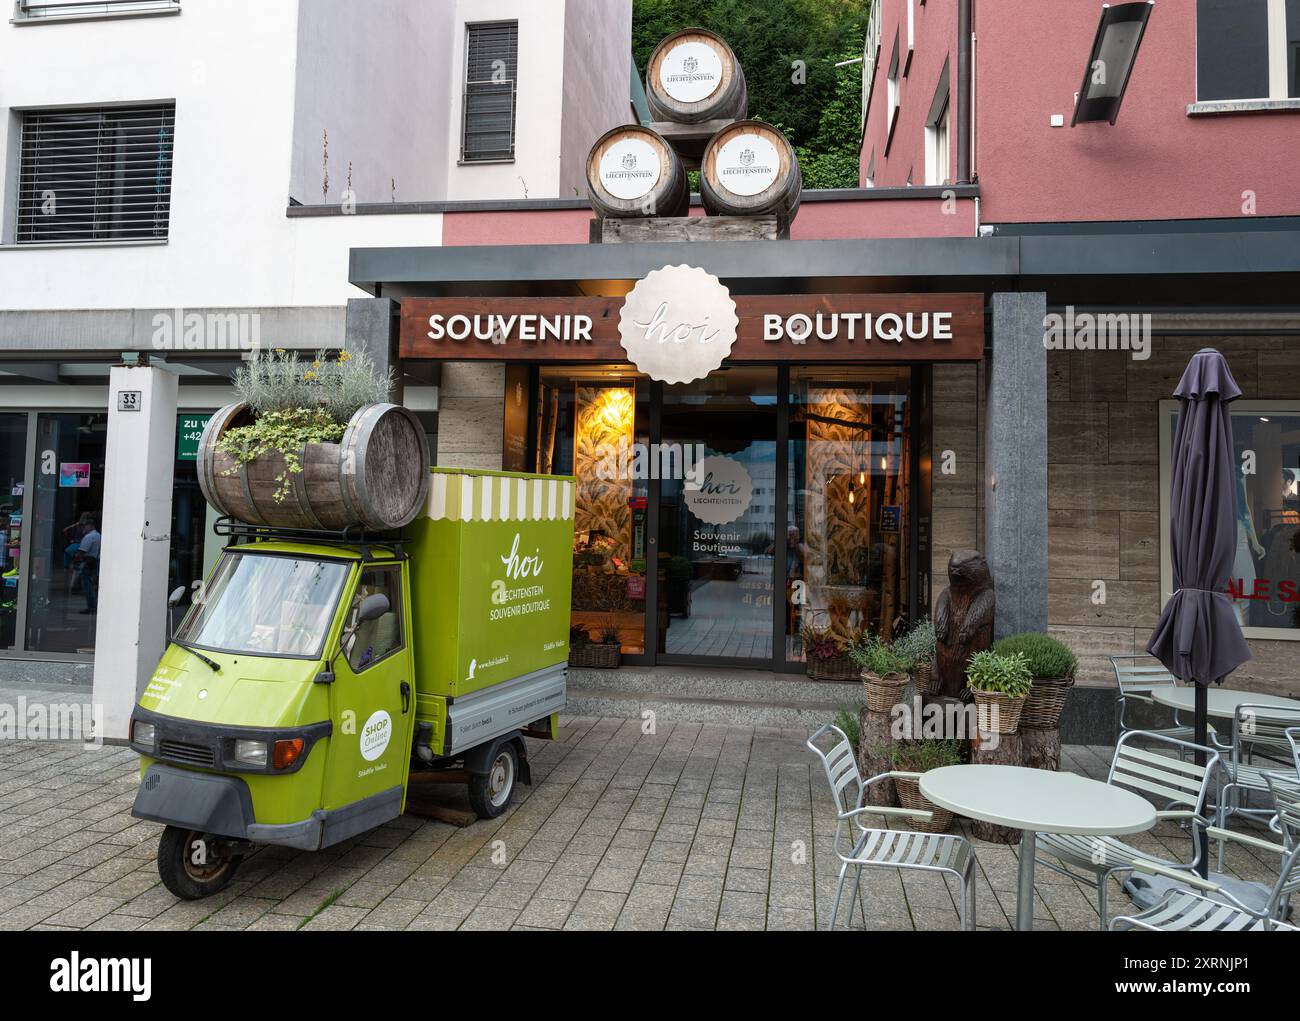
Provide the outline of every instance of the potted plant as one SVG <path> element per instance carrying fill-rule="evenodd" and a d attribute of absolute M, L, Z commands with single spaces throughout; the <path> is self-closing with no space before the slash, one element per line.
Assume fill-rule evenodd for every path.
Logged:
<path fill-rule="evenodd" d="M 961 763 L 960 743 L 952 740 L 925 739 L 925 740 L 899 742 L 889 749 L 889 757 L 896 771 L 911 773 L 919 773 Z M 908 823 L 909 828 L 927 832 L 945 832 L 952 823 L 953 813 L 935 805 L 920 793 L 918 777 L 895 777 L 894 782 L 900 805 L 908 809 L 933 812 L 931 821 L 914 820 Z"/>
<path fill-rule="evenodd" d="M 1032 684 L 1020 718 L 1020 726 L 1037 729 L 1056 729 L 1059 725 L 1061 715 L 1074 681 L 1077 668 L 1077 657 L 1065 644 L 1045 634 L 1029 632 L 1006 637 L 994 644 L 994 651 L 1003 655 L 1018 653 L 1023 655 L 1028 665 L 1032 679 Z"/>
<path fill-rule="evenodd" d="M 893 644 L 895 649 L 912 660 L 911 675 L 918 694 L 937 694 L 933 671 L 936 643 L 933 621 L 927 617 L 917 623 Z"/>
<path fill-rule="evenodd" d="M 694 576 L 694 568 L 690 558 L 676 554 L 670 560 L 667 568 L 668 614 L 689 618 L 691 611 L 691 586 Z"/>
<path fill-rule="evenodd" d="M 259 355 L 235 371 L 234 388 L 241 400 L 214 413 L 202 435 L 196 457 L 200 486 L 210 505 L 235 520 L 276 527 L 336 530 L 358 525 L 379 531 L 399 529 L 413 520 L 427 507 L 430 456 L 423 425 L 410 410 L 386 402 L 395 382 L 391 371 L 381 372 L 366 354 L 341 351 L 334 358 L 322 350 L 308 363 L 294 353 L 279 350 Z"/>
<path fill-rule="evenodd" d="M 621 663 L 621 641 L 617 628 L 606 626 L 602 631 L 599 642 L 593 642 L 587 628 L 580 626 L 575 626 L 570 629 L 570 641 L 569 662 L 571 666 L 601 669 L 610 669 L 619 667 Z"/>
<path fill-rule="evenodd" d="M 866 692 L 867 707 L 874 712 L 888 713 L 901 699 L 903 690 L 910 680 L 910 674 L 913 664 L 909 657 L 893 648 L 888 642 L 878 636 L 872 636 L 853 646 L 850 654 L 860 669 Z"/>
<path fill-rule="evenodd" d="M 819 681 L 852 681 L 858 672 L 855 662 L 849 654 L 848 649 L 859 636 L 855 635 L 847 639 L 836 635 L 831 628 L 822 628 L 814 626 L 805 626 L 801 633 L 805 656 L 807 677 Z"/>
<path fill-rule="evenodd" d="M 1018 651 L 1005 656 L 990 649 L 976 653 L 971 659 L 966 670 L 968 686 L 976 702 L 978 726 L 982 732 L 1009 735 L 1017 732 L 1022 711 L 1032 683 L 1031 673 L 1024 655 Z"/>

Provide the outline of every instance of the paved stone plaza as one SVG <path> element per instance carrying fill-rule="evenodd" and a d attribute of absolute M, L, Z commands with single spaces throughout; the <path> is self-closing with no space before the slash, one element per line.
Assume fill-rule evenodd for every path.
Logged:
<path fill-rule="evenodd" d="M 564 718 L 560 742 L 531 744 L 535 787 L 520 787 L 518 800 L 502 818 L 461 829 L 411 815 L 319 854 L 269 848 L 247 858 L 228 890 L 202 902 L 179 902 L 160 884 L 154 860 L 161 826 L 132 819 L 137 756 L 121 747 L 87 750 L 77 742 L 0 741 L 0 929 L 719 929 L 808 929 L 825 926 L 838 868 L 831 847 L 835 817 L 823 772 L 804 744 L 806 732 L 661 721 L 655 734 L 643 734 L 640 720 Z M 936 876 L 866 873 L 851 925 L 871 929 L 955 929 L 958 924 L 955 889 Z M 1015 909 L 1016 855 L 1013 847 L 979 843 L 978 918 L 979 926 L 1008 928 Z M 1038 929 L 1093 929 L 1098 925 L 1093 895 L 1066 878 L 1040 867 L 1035 908 Z M 1063 767 L 1103 779 L 1110 751 L 1104 747 L 1068 746 Z M 1133 841 L 1157 854 L 1183 858 L 1189 838 L 1169 823 Z M 1228 870 L 1254 880 L 1267 877 L 1266 864 L 1236 846 L 1229 852 Z M 440 800 L 465 806 L 460 788 L 441 788 Z M 1111 909 L 1123 909 L 1128 899 L 1116 890 Z"/>

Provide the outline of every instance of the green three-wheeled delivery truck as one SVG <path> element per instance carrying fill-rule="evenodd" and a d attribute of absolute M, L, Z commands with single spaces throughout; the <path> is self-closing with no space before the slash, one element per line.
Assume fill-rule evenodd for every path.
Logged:
<path fill-rule="evenodd" d="M 134 816 L 167 824 L 159 848 L 159 873 L 170 891 L 188 900 L 214 894 L 230 881 L 242 857 L 262 843 L 316 851 L 372 829 L 402 814 L 412 774 L 433 771 L 464 776 L 475 813 L 492 818 L 506 810 L 516 780 L 531 782 L 525 737 L 554 739 L 566 696 L 574 491 L 570 478 L 432 468 L 426 510 L 396 535 L 274 528 L 223 521 L 222 530 L 232 539 L 171 641 L 132 715 L 130 741 L 143 758 Z"/>

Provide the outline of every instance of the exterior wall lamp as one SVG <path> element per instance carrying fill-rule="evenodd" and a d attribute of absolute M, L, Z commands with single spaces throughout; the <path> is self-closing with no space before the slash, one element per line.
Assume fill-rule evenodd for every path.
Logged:
<path fill-rule="evenodd" d="M 1103 4 L 1101 17 L 1076 103 L 1071 127 L 1083 122 L 1107 121 L 1114 126 L 1154 2 L 1150 1 L 1115 5 Z"/>

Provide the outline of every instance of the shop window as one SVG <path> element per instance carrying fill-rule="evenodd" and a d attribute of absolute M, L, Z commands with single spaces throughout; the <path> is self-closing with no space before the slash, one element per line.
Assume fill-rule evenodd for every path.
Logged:
<path fill-rule="evenodd" d="M 466 25 L 466 70 L 464 90 L 461 159 L 462 163 L 507 161 L 514 159 L 517 88 L 518 26 L 516 22 Z"/>
<path fill-rule="evenodd" d="M 803 639 L 815 633 L 828 634 L 841 642 L 862 634 L 893 633 L 909 612 L 909 513 L 915 484 L 911 464 L 910 370 L 905 367 L 791 369 L 789 444 L 790 488 L 786 533 L 785 639 L 787 660 L 803 660 Z"/>
<path fill-rule="evenodd" d="M 22 549 L 22 536 L 26 498 L 25 480 L 28 415 L 24 413 L 0 414 L 0 537 L 0 573 L 3 577 L 0 586 L 0 650 L 14 649 L 17 638 L 17 620 L 23 566 Z"/>
<path fill-rule="evenodd" d="M 1236 401 L 1230 406 L 1236 458 L 1238 468 L 1236 536 L 1229 591 L 1236 614 L 1248 637 L 1300 639 L 1300 402 Z M 1168 558 L 1170 510 L 1169 505 L 1170 461 L 1178 411 L 1177 402 L 1166 401 L 1161 404 L 1161 462 L 1162 590 L 1166 599 L 1172 590 L 1172 570 Z"/>
<path fill-rule="evenodd" d="M 626 655 L 644 654 L 647 580 L 649 469 L 649 385 L 628 366 L 597 366 L 583 369 L 543 369 L 540 376 L 536 414 L 537 456 L 535 470 L 544 474 L 571 475 L 576 477 L 572 621 L 591 641 L 616 639 Z"/>
<path fill-rule="evenodd" d="M 199 439 L 211 415 L 205 412 L 186 412 L 178 415 L 176 457 L 173 472 L 171 537 L 169 553 L 168 593 L 183 587 L 187 594 L 181 605 L 187 606 L 199 589 L 199 585 L 211 572 L 224 542 L 211 531 L 217 516 L 204 499 L 198 480 L 197 455 Z"/>
<path fill-rule="evenodd" d="M 1197 0 L 1197 100 L 1203 101 L 1300 98 L 1300 0 Z"/>
<path fill-rule="evenodd" d="M 174 104 L 152 106 L 45 110 L 23 112 L 19 153 L 16 239 L 19 244 L 47 244 L 158 240 L 168 237 L 175 116 Z"/>
<path fill-rule="evenodd" d="M 361 603 L 368 596 L 379 594 L 387 596 L 390 606 L 389 612 L 374 620 L 360 622 L 348 643 L 346 653 L 349 665 L 354 673 L 361 673 L 403 647 L 401 619 L 402 602 L 400 569 L 396 567 L 365 569 L 361 574 L 351 610 L 353 617 L 350 622 L 354 622 L 355 614 Z"/>
<path fill-rule="evenodd" d="M 30 508 L 26 622 L 26 650 L 64 654 L 92 654 L 100 587 L 100 517 L 103 507 L 107 414 L 43 413 L 37 415 L 35 460 Z"/>

